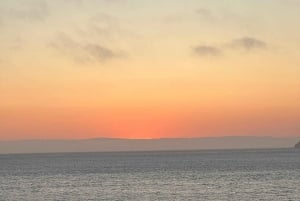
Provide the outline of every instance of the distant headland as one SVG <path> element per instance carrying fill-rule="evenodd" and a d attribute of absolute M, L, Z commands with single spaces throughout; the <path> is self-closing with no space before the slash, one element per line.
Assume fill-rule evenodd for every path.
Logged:
<path fill-rule="evenodd" d="M 11 153 L 44 153 L 67 152 L 99 152 L 146 151 L 190 150 L 200 150 L 223 149 L 249 149 L 272 148 L 291 148 L 296 142 L 300 141 L 300 137 L 288 137 L 284 138 L 248 136 L 229 136 L 225 137 L 190 138 L 173 138 L 151 139 L 122 139 L 104 138 L 72 140 L 34 140 L 12 141 L 0 141 L 0 154 Z M 300 147 L 299 142 L 297 147 Z"/>
<path fill-rule="evenodd" d="M 300 142 L 298 142 L 295 146 L 295 148 L 300 149 Z"/>

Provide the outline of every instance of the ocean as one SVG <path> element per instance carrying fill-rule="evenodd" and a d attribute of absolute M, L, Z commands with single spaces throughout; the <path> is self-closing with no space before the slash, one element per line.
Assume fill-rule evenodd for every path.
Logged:
<path fill-rule="evenodd" d="M 191 151 L 138 152 L 94 153 L 68 153 L 46 154 L 12 154 L 0 155 L 0 200 L 8 201 L 21 200 L 35 201 L 46 200 L 121 200 L 172 200 L 190 200 L 221 201 L 225 200 L 248 201 L 264 200 L 269 201 L 300 201 L 300 150 L 292 149 L 269 149 L 267 150 L 225 150 Z"/>

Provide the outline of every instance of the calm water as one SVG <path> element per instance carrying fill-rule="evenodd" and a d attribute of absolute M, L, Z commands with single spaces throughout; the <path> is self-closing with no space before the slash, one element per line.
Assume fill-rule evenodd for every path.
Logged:
<path fill-rule="evenodd" d="M 295 200 L 300 200 L 300 150 L 288 149 L 276 150 L 255 150 L 211 151 L 161 152 L 102 153 L 41 154 L 11 155 L 0 155 L 0 200 L 132 200 L 250 200 L 270 200 L 274 201 Z"/>

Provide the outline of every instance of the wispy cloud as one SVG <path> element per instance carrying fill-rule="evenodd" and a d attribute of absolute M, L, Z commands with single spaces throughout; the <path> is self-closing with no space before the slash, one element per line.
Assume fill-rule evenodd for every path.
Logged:
<path fill-rule="evenodd" d="M 113 16 L 102 13 L 96 13 L 98 14 L 92 17 L 91 17 L 87 23 L 86 27 L 81 30 L 84 33 L 90 35 L 91 33 L 103 38 L 107 39 L 105 40 L 110 40 L 120 35 L 120 25 L 118 20 L 114 17 Z"/>
<path fill-rule="evenodd" d="M 268 48 L 268 43 L 262 40 L 252 37 L 241 37 L 243 38 L 234 39 L 224 44 L 214 45 L 199 45 L 193 48 L 193 51 L 196 55 L 204 57 L 205 56 L 212 56 L 216 57 L 221 55 L 227 51 L 228 50 L 244 50 L 248 52 L 258 50 L 260 49 L 263 50 Z"/>
<path fill-rule="evenodd" d="M 46 19 L 46 18 L 49 14 L 49 10 L 47 2 L 43 0 L 33 0 L 29 1 L 23 2 L 22 1 L 16 6 L 8 8 L 7 7 L 6 13 L 8 16 L 8 17 L 22 20 L 37 21 L 42 21 Z"/>
<path fill-rule="evenodd" d="M 103 62 L 117 58 L 119 58 L 123 56 L 125 54 L 121 51 L 116 51 L 99 43 L 93 42 L 84 42 L 77 40 L 75 40 L 70 36 L 65 33 L 62 33 L 62 32 L 57 34 L 54 40 L 50 42 L 50 47 L 51 47 L 74 59 L 74 61 L 82 63 L 89 62 Z"/>
<path fill-rule="evenodd" d="M 196 14 L 197 14 L 204 19 L 207 20 L 211 21 L 216 20 L 216 15 L 215 17 L 211 10 L 205 8 L 201 8 L 196 10 Z"/>
<path fill-rule="evenodd" d="M 193 48 L 193 52 L 197 55 L 203 57 L 211 56 L 216 57 L 221 55 L 222 54 L 222 50 L 220 48 L 213 46 L 199 45 L 201 46 L 197 46 Z"/>
<path fill-rule="evenodd" d="M 106 61 L 106 60 L 120 57 L 120 53 L 117 53 L 112 50 L 108 48 L 98 44 L 93 44 L 89 43 L 82 46 L 84 51 L 91 57 L 95 59 L 95 60 L 102 61 Z"/>
<path fill-rule="evenodd" d="M 236 39 L 231 41 L 229 44 L 232 48 L 237 48 L 249 51 L 251 50 L 260 49 L 266 49 L 268 46 L 266 42 L 262 40 L 252 37 L 241 37 L 243 38 Z"/>

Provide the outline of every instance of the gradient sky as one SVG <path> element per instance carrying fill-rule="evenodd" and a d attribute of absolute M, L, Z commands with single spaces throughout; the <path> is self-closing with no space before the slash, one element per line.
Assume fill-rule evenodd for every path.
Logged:
<path fill-rule="evenodd" d="M 129 138 L 195 137 L 248 135 L 261 136 L 300 136 L 300 25 L 300 0 L 182 0 L 102 0 L 0 0 L 0 140 L 33 139 L 70 139 L 104 137 Z"/>

